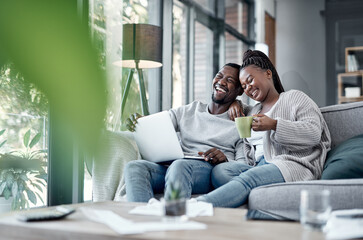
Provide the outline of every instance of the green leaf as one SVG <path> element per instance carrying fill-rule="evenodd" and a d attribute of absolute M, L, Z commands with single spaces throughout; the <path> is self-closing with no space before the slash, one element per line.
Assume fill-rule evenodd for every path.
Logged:
<path fill-rule="evenodd" d="M 46 174 L 41 174 L 37 175 L 34 177 L 42 179 L 43 179 L 46 183 L 48 179 L 48 175 Z"/>
<path fill-rule="evenodd" d="M 35 181 L 41 184 L 45 187 L 46 187 L 45 182 L 44 184 L 41 180 L 37 179 Z"/>
<path fill-rule="evenodd" d="M 6 186 L 6 182 L 2 182 L 0 186 L 0 196 L 1 196 Z"/>
<path fill-rule="evenodd" d="M 25 134 L 23 138 L 23 142 L 25 147 L 28 147 L 30 138 L 30 128 Z"/>
<path fill-rule="evenodd" d="M 3 193 L 3 195 L 7 201 L 11 196 L 11 191 L 7 188 L 6 187 Z"/>
<path fill-rule="evenodd" d="M 4 134 L 3 133 L 7 130 L 5 129 L 4 129 L 0 131 L 0 136 Z"/>
<path fill-rule="evenodd" d="M 28 196 L 28 198 L 35 206 L 37 202 L 37 200 L 36 195 L 31 190 L 27 189 L 26 188 L 26 192 Z"/>
<path fill-rule="evenodd" d="M 8 141 L 6 140 L 5 140 L 0 144 L 0 148 Z"/>
<path fill-rule="evenodd" d="M 42 188 L 37 184 L 36 183 L 32 183 L 33 186 L 37 188 L 40 192 L 43 192 Z"/>
<path fill-rule="evenodd" d="M 23 173 L 20 175 L 20 179 L 22 179 L 24 181 L 28 181 L 29 179 L 26 174 L 27 173 Z"/>
<path fill-rule="evenodd" d="M 45 204 L 42 197 L 39 193 L 36 192 L 36 194 L 43 204 L 44 206 Z"/>
<path fill-rule="evenodd" d="M 33 138 L 30 143 L 29 146 L 29 148 L 31 148 L 37 144 L 40 140 L 41 138 L 41 134 L 39 133 L 37 133 Z"/>
<path fill-rule="evenodd" d="M 12 186 L 12 191 L 11 191 L 13 196 L 16 196 L 18 192 L 18 183 L 15 181 Z"/>

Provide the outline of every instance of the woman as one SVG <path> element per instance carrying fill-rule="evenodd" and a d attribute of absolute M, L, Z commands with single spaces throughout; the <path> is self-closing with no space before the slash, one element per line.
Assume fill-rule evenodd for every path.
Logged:
<path fill-rule="evenodd" d="M 331 143 L 329 130 L 317 105 L 304 93 L 296 90 L 284 91 L 277 72 L 275 68 L 267 56 L 259 51 L 248 50 L 244 55 L 239 78 L 246 95 L 258 102 L 247 115 L 254 115 L 252 126 L 251 138 L 244 139 L 244 151 L 247 163 L 235 162 L 228 162 L 217 165 L 213 170 L 214 186 L 219 188 L 205 195 L 200 196 L 196 200 L 210 202 L 216 207 L 237 207 L 245 203 L 251 190 L 259 186 L 276 183 L 311 180 L 320 178 L 324 162 Z"/>

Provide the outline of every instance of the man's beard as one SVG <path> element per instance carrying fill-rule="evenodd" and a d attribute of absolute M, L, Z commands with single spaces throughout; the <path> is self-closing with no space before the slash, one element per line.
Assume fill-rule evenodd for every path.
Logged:
<path fill-rule="evenodd" d="M 225 103 L 225 98 L 224 98 L 217 100 L 214 95 L 214 93 L 212 93 L 212 100 L 214 103 L 221 104 Z"/>

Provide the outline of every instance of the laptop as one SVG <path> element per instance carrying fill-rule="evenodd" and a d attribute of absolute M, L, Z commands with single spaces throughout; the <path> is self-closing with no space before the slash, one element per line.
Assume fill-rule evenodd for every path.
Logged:
<path fill-rule="evenodd" d="M 172 161 L 172 160 L 184 158 L 189 159 L 194 159 L 203 160 L 203 157 L 199 156 L 195 152 L 195 156 L 189 156 L 185 155 L 180 144 L 178 137 L 169 114 L 166 110 L 158 113 L 146 116 L 138 119 L 134 135 L 135 140 L 139 148 L 140 153 L 143 159 L 158 163 L 159 162 Z"/>

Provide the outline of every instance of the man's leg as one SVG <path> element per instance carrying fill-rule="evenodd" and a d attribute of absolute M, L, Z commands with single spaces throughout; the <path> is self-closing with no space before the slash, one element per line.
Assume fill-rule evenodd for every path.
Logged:
<path fill-rule="evenodd" d="M 124 172 L 126 188 L 126 192 L 127 200 L 131 202 L 148 202 L 148 200 L 154 197 L 154 193 L 162 193 L 164 190 L 165 180 L 165 176 L 167 167 L 149 161 L 143 160 L 137 160 L 126 163 L 128 164 L 125 167 Z"/>
<path fill-rule="evenodd" d="M 254 167 L 242 173 L 238 176 L 233 178 L 230 182 L 207 194 L 197 198 L 198 201 L 203 201 L 212 203 L 214 207 L 237 207 L 243 204 L 247 201 L 250 191 L 254 188 L 265 185 L 284 182 L 284 179 L 279 169 L 273 164 L 266 164 Z"/>
<path fill-rule="evenodd" d="M 234 177 L 238 176 L 242 173 L 252 168 L 253 167 L 242 162 L 238 162 L 234 161 L 235 162 L 227 162 L 219 164 L 214 167 L 212 171 L 211 176 L 212 185 L 216 188 L 220 187 L 228 182 Z"/>
<path fill-rule="evenodd" d="M 208 193 L 212 188 L 210 180 L 210 176 L 213 165 L 205 161 L 180 159 L 181 160 L 176 160 L 171 164 L 167 170 L 165 181 L 165 191 L 164 195 L 167 196 L 170 194 L 169 184 L 171 183 L 173 184 L 178 183 L 183 193 L 186 198 L 190 198 L 192 194 L 197 194 Z"/>

